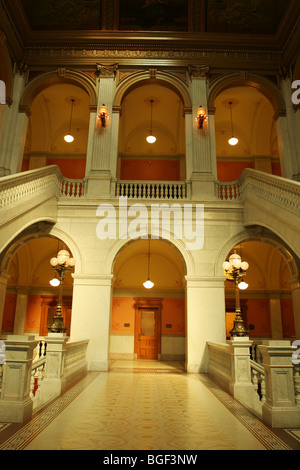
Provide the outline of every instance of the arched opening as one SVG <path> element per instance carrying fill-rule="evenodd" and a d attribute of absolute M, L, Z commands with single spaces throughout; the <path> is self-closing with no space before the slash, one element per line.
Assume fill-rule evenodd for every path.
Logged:
<path fill-rule="evenodd" d="M 29 121 L 27 133 L 22 167 L 22 171 L 39 168 L 50 165 L 58 165 L 63 175 L 68 178 L 75 179 L 83 179 L 85 175 L 87 147 L 90 115 L 89 104 L 89 97 L 87 91 L 81 87 L 68 83 L 54 83 L 41 90 L 35 97 L 31 104 Z M 64 139 L 64 135 L 71 133 L 74 138 L 73 142 L 67 143 Z"/>
<path fill-rule="evenodd" d="M 141 239 L 127 243 L 119 252 L 115 259 L 113 271 L 114 277 L 111 316 L 110 345 L 110 361 L 146 359 L 177 362 L 184 366 L 185 354 L 186 319 L 185 296 L 185 276 L 186 272 L 184 260 L 175 246 L 166 240 L 158 239 Z M 150 278 L 154 285 L 152 289 L 144 288 L 143 283 L 147 280 L 148 268 L 150 272 Z M 145 341 L 150 340 L 147 336 L 152 336 L 152 343 L 147 345 Z"/>
<path fill-rule="evenodd" d="M 249 268 L 242 280 L 248 285 L 247 289 L 239 289 L 240 304 L 246 328 L 250 338 L 258 343 L 264 339 L 285 339 L 292 340 L 295 336 L 295 323 L 292 292 L 291 287 L 291 280 L 296 274 L 295 262 L 287 255 L 283 247 L 273 240 L 261 239 L 245 240 L 232 248 L 226 259 L 235 251 L 245 261 L 249 264 Z M 235 290 L 233 282 L 226 280 L 225 285 L 226 313 L 226 335 L 229 340 L 235 316 Z"/>
<path fill-rule="evenodd" d="M 218 180 L 222 182 L 228 182 L 237 180 L 245 168 L 251 168 L 281 177 L 281 169 L 276 128 L 276 123 L 274 119 L 274 109 L 268 98 L 254 87 L 246 86 L 235 86 L 222 91 L 216 98 L 214 104 L 215 110 L 216 147 Z M 228 141 L 233 136 L 238 139 L 238 143 L 232 147 Z"/>
<path fill-rule="evenodd" d="M 50 286 L 50 280 L 57 276 L 50 263 L 50 259 L 56 256 L 59 250 L 66 249 L 72 255 L 70 248 L 56 237 L 40 233 L 38 234 L 20 237 L 17 242 L 11 244 L 3 257 L 2 268 L 5 267 L 8 278 L 5 299 L 2 326 L 2 334 L 28 334 L 38 336 L 48 336 L 48 327 L 51 327 L 56 312 L 59 295 L 59 286 Z M 66 335 L 70 334 L 72 306 L 73 282 L 71 271 L 67 271 L 63 283 L 62 312 L 64 324 L 67 328 Z"/>
<path fill-rule="evenodd" d="M 185 129 L 184 106 L 183 100 L 174 89 L 157 82 L 147 80 L 142 84 L 138 84 L 128 90 L 123 96 L 121 105 L 122 111 L 120 118 L 117 175 L 117 179 L 126 180 L 183 181 L 186 176 L 185 149 Z M 145 141 L 151 130 L 156 139 L 155 143 L 151 144 Z"/>

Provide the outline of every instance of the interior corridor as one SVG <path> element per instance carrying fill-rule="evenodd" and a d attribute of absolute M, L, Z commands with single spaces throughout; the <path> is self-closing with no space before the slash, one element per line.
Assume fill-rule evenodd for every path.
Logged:
<path fill-rule="evenodd" d="M 292 430 L 271 430 L 230 396 L 217 387 L 206 375 L 185 374 L 183 364 L 152 361 L 113 361 L 108 372 L 89 372 L 84 379 L 80 381 L 43 409 L 36 412 L 31 420 L 23 425 L 0 423 L 0 450 L 173 450 L 300 450 L 300 432 Z"/>

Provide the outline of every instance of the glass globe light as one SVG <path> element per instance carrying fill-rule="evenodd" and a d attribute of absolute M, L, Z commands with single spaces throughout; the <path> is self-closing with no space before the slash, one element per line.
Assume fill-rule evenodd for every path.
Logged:
<path fill-rule="evenodd" d="M 156 139 L 157 138 L 152 135 L 149 135 L 146 139 L 148 143 L 153 144 L 151 143 L 155 143 Z"/>
<path fill-rule="evenodd" d="M 53 267 L 57 266 L 58 262 L 58 259 L 56 257 L 52 257 L 54 258 L 51 258 L 50 263 Z"/>
<path fill-rule="evenodd" d="M 225 271 L 229 270 L 231 265 L 230 264 L 228 261 L 225 261 L 223 264 L 223 268 Z"/>
<path fill-rule="evenodd" d="M 233 137 L 229 139 L 228 142 L 231 146 L 233 146 L 237 145 L 238 141 L 238 139 L 234 137 Z"/>
<path fill-rule="evenodd" d="M 74 141 L 74 137 L 72 135 L 68 134 L 69 135 L 64 136 L 64 140 L 68 143 L 70 143 Z"/>
<path fill-rule="evenodd" d="M 249 267 L 249 264 L 248 263 L 244 261 L 244 262 L 241 263 L 241 269 L 245 271 L 247 271 Z"/>
<path fill-rule="evenodd" d="M 229 259 L 230 264 L 236 268 L 239 268 L 241 265 L 241 258 L 236 252 L 232 254 Z"/>
<path fill-rule="evenodd" d="M 248 284 L 245 282 L 243 281 L 239 283 L 238 286 L 239 289 L 244 290 L 248 288 Z"/>
<path fill-rule="evenodd" d="M 151 289 L 154 285 L 155 284 L 148 279 L 147 281 L 143 283 L 144 287 L 147 289 Z"/>
<path fill-rule="evenodd" d="M 77 261 L 73 258 L 69 258 L 68 262 L 68 266 L 72 267 L 75 266 L 76 262 Z"/>
<path fill-rule="evenodd" d="M 60 285 L 60 283 L 59 278 L 58 280 L 55 276 L 51 281 L 50 279 L 50 284 L 54 287 L 56 287 Z"/>
<path fill-rule="evenodd" d="M 60 250 L 57 257 L 58 261 L 59 264 L 63 264 L 69 260 L 70 256 L 69 252 L 66 250 Z"/>

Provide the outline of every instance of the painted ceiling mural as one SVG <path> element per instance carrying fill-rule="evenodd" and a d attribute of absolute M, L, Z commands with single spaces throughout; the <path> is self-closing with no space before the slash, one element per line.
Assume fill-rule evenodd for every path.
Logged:
<path fill-rule="evenodd" d="M 110 0 L 20 0 L 31 27 L 35 30 L 57 29 L 74 30 L 100 30 L 102 25 L 106 23 L 106 29 L 112 29 L 109 25 L 113 23 L 107 18 L 101 18 L 102 5 L 108 17 L 118 17 L 117 26 L 119 30 L 144 31 L 170 31 L 181 32 L 188 31 L 191 24 L 194 31 L 204 31 L 214 33 L 232 33 L 275 34 L 279 26 L 284 13 L 289 4 L 289 0 L 119 0 L 119 4 Z"/>

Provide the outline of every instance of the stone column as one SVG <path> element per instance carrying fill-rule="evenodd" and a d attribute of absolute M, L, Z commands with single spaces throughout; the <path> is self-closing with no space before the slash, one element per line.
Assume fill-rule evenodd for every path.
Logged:
<path fill-rule="evenodd" d="M 63 333 L 49 333 L 46 338 L 47 348 L 45 374 L 43 381 L 41 383 L 39 391 L 40 395 L 40 399 L 43 404 L 58 396 L 64 391 L 65 385 L 63 377 L 64 371 L 64 365 L 65 345 L 69 338 Z"/>
<path fill-rule="evenodd" d="M 108 370 L 109 338 L 110 319 L 111 315 L 112 283 L 112 274 L 105 275 L 87 274 L 73 274 L 74 281 L 73 292 L 71 335 L 71 341 L 89 339 L 89 344 L 87 352 L 87 361 L 89 370 Z"/>
<path fill-rule="evenodd" d="M 213 137 L 212 127 L 215 122 L 209 123 L 208 121 L 204 122 L 202 130 L 198 128 L 198 124 L 195 119 L 198 107 L 202 106 L 208 115 L 207 100 L 207 82 L 208 68 L 202 67 L 190 67 L 191 86 L 193 126 L 192 148 L 192 156 L 193 154 L 191 179 L 192 185 L 192 197 L 195 199 L 214 199 L 215 193 L 214 183 L 216 179 L 216 160 L 215 152 L 212 152 L 210 144 L 210 138 Z M 212 118 L 209 115 L 208 119 Z"/>
<path fill-rule="evenodd" d="M 289 341 L 263 341 L 263 344 L 258 346 L 262 356 L 262 360 L 265 372 L 266 394 L 266 400 L 262 407 L 263 419 L 265 423 L 275 428 L 291 428 L 300 426 L 300 409 L 296 405 L 294 383 L 294 375 L 292 357 L 294 350 L 291 346 Z"/>
<path fill-rule="evenodd" d="M 33 357 L 33 352 L 38 342 L 34 340 L 34 336 L 18 336 L 9 335 L 5 341 L 6 349 L 6 361 L 4 366 L 3 383 L 1 392 L 0 407 L 0 422 L 6 422 L 11 423 L 15 422 L 20 423 L 30 419 L 32 415 L 33 403 L 29 395 L 30 391 L 32 361 Z"/>
<path fill-rule="evenodd" d="M 6 293 L 7 284 L 9 277 L 10 277 L 8 273 L 4 273 L 4 272 L 0 274 L 0 332 L 1 334 L 3 318 L 4 313 L 4 309 Z"/>
<path fill-rule="evenodd" d="M 115 85 L 116 66 L 99 66 L 98 95 L 98 110 L 104 103 L 108 110 L 109 119 L 106 122 L 106 127 L 101 127 L 101 125 L 97 125 L 96 113 L 92 111 L 90 121 L 90 128 L 87 157 L 87 162 L 86 177 L 88 181 L 87 190 L 88 197 L 98 198 L 109 197 L 111 188 L 111 152 L 115 149 L 113 139 L 116 139 L 114 122 L 113 121 L 112 109 Z"/>
<path fill-rule="evenodd" d="M 296 339 L 300 339 L 300 279 L 297 277 L 293 277 L 290 282 L 292 293 L 293 307 L 294 315 L 295 329 L 295 333 Z"/>
<path fill-rule="evenodd" d="M 209 358 L 207 346 L 207 342 L 226 343 L 226 337 L 225 306 L 224 281 L 224 277 L 220 278 L 192 278 L 187 275 L 186 280 L 187 284 L 186 291 L 187 324 L 186 339 L 186 368 L 188 372 L 195 373 L 208 373 Z"/>
<path fill-rule="evenodd" d="M 229 386 L 230 393 L 237 399 L 247 406 L 253 407 L 254 389 L 251 379 L 250 354 L 250 348 L 253 341 L 249 341 L 249 337 L 234 337 L 229 342 L 233 375 L 231 384 Z"/>
<path fill-rule="evenodd" d="M 281 304 L 280 293 L 276 292 L 274 292 L 269 294 L 270 296 L 269 300 L 270 312 L 271 329 L 272 335 L 272 339 L 275 340 L 279 340 L 283 339 L 282 323 L 281 308 Z"/>
<path fill-rule="evenodd" d="M 15 312 L 14 327 L 13 334 L 16 335 L 23 335 L 24 333 L 27 308 L 28 296 L 28 290 L 26 289 L 18 289 L 17 296 L 16 308 Z"/>
<path fill-rule="evenodd" d="M 280 71 L 281 79 L 281 87 L 282 95 L 284 99 L 286 108 L 287 136 L 289 141 L 290 155 L 288 152 L 285 156 L 285 159 L 288 158 L 290 159 L 291 172 L 291 176 L 287 176 L 291 178 L 300 181 L 300 143 L 299 122 L 295 114 L 295 110 L 298 108 L 293 104 L 292 97 L 293 90 L 292 87 L 292 82 L 289 71 L 283 67 L 282 67 Z"/>
<path fill-rule="evenodd" d="M 14 77 L 14 88 L 11 107 L 10 106 L 5 115 L 5 120 L 0 143 L 0 176 L 3 176 L 16 173 L 21 170 L 28 123 L 29 110 L 27 108 L 21 109 L 19 105 L 25 85 L 26 76 L 21 69 Z"/>

